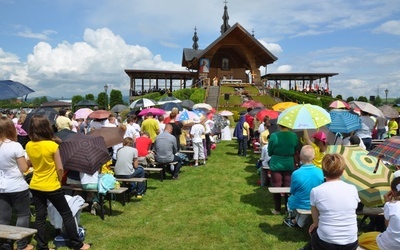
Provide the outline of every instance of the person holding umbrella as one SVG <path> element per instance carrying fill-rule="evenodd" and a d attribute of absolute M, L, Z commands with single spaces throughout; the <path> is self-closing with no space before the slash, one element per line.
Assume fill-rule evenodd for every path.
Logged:
<path fill-rule="evenodd" d="M 309 145 L 313 147 L 315 152 L 315 156 L 312 162 L 315 165 L 320 168 L 322 168 L 322 159 L 327 149 L 327 138 L 326 134 L 322 131 L 320 131 L 316 133 L 312 136 L 314 138 L 314 142 L 310 140 L 307 130 L 304 130 L 303 138 L 302 143 L 303 141 L 303 144 Z"/>
<path fill-rule="evenodd" d="M 70 246 L 74 249 L 90 249 L 90 245 L 82 242 L 78 235 L 76 223 L 61 187 L 61 180 L 64 172 L 59 149 L 59 145 L 54 140 L 54 133 L 49 121 L 44 115 L 34 115 L 30 122 L 29 136 L 31 140 L 26 146 L 26 151 L 29 158 L 28 165 L 34 167 L 33 176 L 30 184 L 30 188 L 33 198 L 33 204 L 35 205 L 36 217 L 35 225 L 37 230 L 36 239 L 38 249 L 48 249 L 48 243 L 46 239 L 46 222 L 48 201 L 50 201 L 61 215 L 66 232 L 70 240 Z"/>
<path fill-rule="evenodd" d="M 374 129 L 375 125 L 375 123 L 369 115 L 369 114 L 363 111 L 361 111 L 361 118 L 360 116 L 361 122 L 361 129 L 357 130 L 355 133 L 363 142 L 366 147 L 366 150 L 370 150 L 372 145 L 372 130 Z"/>

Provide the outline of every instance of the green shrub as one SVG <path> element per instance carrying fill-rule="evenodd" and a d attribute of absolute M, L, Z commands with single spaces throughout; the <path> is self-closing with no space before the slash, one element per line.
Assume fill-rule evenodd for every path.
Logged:
<path fill-rule="evenodd" d="M 191 100 L 195 103 L 203 103 L 205 99 L 206 90 L 202 88 L 197 88 L 190 96 L 190 100 Z"/>
<path fill-rule="evenodd" d="M 195 89 L 193 88 L 187 88 L 185 89 L 177 90 L 173 92 L 173 96 L 176 98 L 180 99 L 181 100 L 189 100 L 191 95 L 195 92 Z"/>
<path fill-rule="evenodd" d="M 141 97 L 135 99 L 146 98 L 154 100 L 157 100 L 161 98 L 161 94 L 158 92 L 152 92 L 154 93 L 149 93 L 145 95 L 144 95 Z"/>

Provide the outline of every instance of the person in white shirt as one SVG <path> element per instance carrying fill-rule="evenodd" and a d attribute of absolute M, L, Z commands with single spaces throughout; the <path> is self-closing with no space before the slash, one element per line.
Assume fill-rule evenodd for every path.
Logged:
<path fill-rule="evenodd" d="M 322 164 L 322 169 L 326 178 L 326 182 L 312 189 L 310 196 L 311 212 L 313 223 L 309 228 L 309 232 L 311 236 L 311 241 L 304 249 L 332 249 L 353 250 L 357 249 L 358 243 L 358 239 L 357 235 L 358 231 L 356 210 L 359 202 L 358 192 L 355 186 L 344 182 L 340 178 L 345 169 L 345 159 L 339 154 L 327 154 L 323 157 Z"/>
<path fill-rule="evenodd" d="M 203 160 L 203 164 L 205 164 L 206 163 L 202 138 L 202 135 L 205 134 L 205 130 L 204 126 L 200 123 L 200 119 L 198 118 L 194 118 L 193 120 L 195 124 L 192 127 L 190 133 L 192 139 L 193 149 L 194 153 L 193 158 L 195 161 L 195 166 L 198 166 L 199 160 L 199 159 Z"/>
<path fill-rule="evenodd" d="M 140 136 L 140 127 L 137 123 L 136 125 L 137 117 L 136 115 L 130 115 L 132 116 L 128 116 L 127 121 L 126 130 L 124 136 L 124 138 L 130 137 L 131 138 L 135 141 L 136 138 Z"/>

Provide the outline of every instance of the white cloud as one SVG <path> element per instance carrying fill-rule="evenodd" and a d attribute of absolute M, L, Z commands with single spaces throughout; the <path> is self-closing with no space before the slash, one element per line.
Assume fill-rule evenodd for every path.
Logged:
<path fill-rule="evenodd" d="M 400 20 L 390 20 L 392 21 L 388 21 L 382 24 L 374 30 L 374 32 L 379 33 L 386 33 L 394 35 L 400 35 Z"/>
<path fill-rule="evenodd" d="M 44 30 L 40 32 L 36 33 L 34 31 L 33 33 L 31 29 L 24 27 L 22 31 L 17 32 L 16 35 L 19 36 L 28 38 L 32 38 L 40 40 L 49 40 L 50 38 L 49 36 L 52 34 L 56 34 L 57 32 L 53 30 Z"/>
<path fill-rule="evenodd" d="M 290 65 L 282 65 L 277 68 L 276 73 L 288 73 L 292 71 L 292 66 Z"/>
<path fill-rule="evenodd" d="M 265 42 L 265 41 L 260 39 L 259 42 L 270 51 L 273 55 L 277 56 L 279 54 L 283 51 L 280 45 L 276 43 L 271 43 Z"/>

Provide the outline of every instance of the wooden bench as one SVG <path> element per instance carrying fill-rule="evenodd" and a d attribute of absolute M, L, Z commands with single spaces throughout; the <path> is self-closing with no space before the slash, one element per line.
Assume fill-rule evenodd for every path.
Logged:
<path fill-rule="evenodd" d="M 359 227 L 363 226 L 362 225 L 368 217 L 373 216 L 382 216 L 384 215 L 383 208 L 379 207 L 370 208 L 368 207 L 364 207 L 363 210 L 357 211 L 356 212 L 357 215 L 363 216 L 359 224 Z M 311 215 L 311 210 L 300 209 L 296 209 L 297 213 L 304 215 Z"/>
<path fill-rule="evenodd" d="M 269 192 L 275 194 L 273 193 L 290 194 L 290 187 L 268 187 Z"/>
<path fill-rule="evenodd" d="M 35 234 L 37 231 L 36 229 L 30 228 L 20 227 L 8 225 L 1 225 L 0 223 L 0 238 L 4 239 L 15 240 L 20 240 L 24 238 Z"/>
<path fill-rule="evenodd" d="M 147 178 L 116 178 L 117 181 L 122 183 L 126 185 L 124 186 L 127 187 L 127 183 L 129 183 L 129 184 L 133 182 L 138 183 L 144 182 L 147 190 Z M 128 193 L 128 197 L 129 198 L 129 195 Z M 128 199 L 128 201 L 130 200 Z"/>
<path fill-rule="evenodd" d="M 165 179 L 166 175 L 166 168 L 170 166 L 171 165 L 175 165 L 179 163 L 175 161 L 174 162 L 164 163 L 155 162 L 152 164 L 155 164 L 156 168 L 160 168 L 162 169 L 161 174 L 163 175 L 163 179 Z"/>
<path fill-rule="evenodd" d="M 149 172 L 156 172 L 160 173 L 160 180 L 162 183 L 164 176 L 164 170 L 163 168 L 153 167 L 143 167 L 144 171 Z"/>
<path fill-rule="evenodd" d="M 110 217 L 112 213 L 111 198 L 111 194 L 120 195 L 118 194 L 123 194 L 129 189 L 125 187 L 121 187 L 118 189 L 113 189 L 108 191 L 106 195 L 106 196 L 109 195 L 110 196 L 108 200 L 109 200 L 109 215 Z M 84 190 L 80 187 L 68 186 L 62 186 L 62 189 L 66 190 L 70 190 L 74 192 L 78 192 L 76 191 L 83 192 L 87 192 L 98 193 L 98 191 L 96 190 Z M 104 219 L 104 196 L 100 194 L 98 194 L 99 199 L 100 211 L 100 216 L 103 221 Z M 125 195 L 121 195 L 123 196 L 123 206 L 125 206 Z"/>

